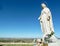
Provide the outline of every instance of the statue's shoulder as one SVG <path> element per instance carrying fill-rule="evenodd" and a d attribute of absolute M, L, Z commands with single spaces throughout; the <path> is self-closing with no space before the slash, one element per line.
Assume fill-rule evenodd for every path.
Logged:
<path fill-rule="evenodd" d="M 50 12 L 50 9 L 46 7 L 46 8 L 43 9 L 42 12 L 46 13 Z"/>

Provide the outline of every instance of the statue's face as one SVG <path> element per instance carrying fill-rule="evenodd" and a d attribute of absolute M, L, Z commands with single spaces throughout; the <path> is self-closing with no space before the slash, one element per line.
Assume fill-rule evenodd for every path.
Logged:
<path fill-rule="evenodd" d="M 42 46 L 43 44 L 43 43 L 41 39 L 37 39 L 37 44 L 38 46 Z"/>
<path fill-rule="evenodd" d="M 43 9 L 44 9 L 43 5 L 42 8 Z"/>
<path fill-rule="evenodd" d="M 46 7 L 46 6 L 43 2 L 41 5 L 43 9 Z"/>

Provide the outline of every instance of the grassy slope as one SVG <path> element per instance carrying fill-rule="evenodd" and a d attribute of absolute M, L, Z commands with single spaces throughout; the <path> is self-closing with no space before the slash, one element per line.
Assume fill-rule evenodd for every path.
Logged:
<path fill-rule="evenodd" d="M 1 46 L 32 46 L 34 45 L 22 44 L 8 44 L 4 45 Z"/>

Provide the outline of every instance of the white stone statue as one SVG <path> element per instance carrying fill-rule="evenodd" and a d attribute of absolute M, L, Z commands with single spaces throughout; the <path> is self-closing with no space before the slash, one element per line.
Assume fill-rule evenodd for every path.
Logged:
<path fill-rule="evenodd" d="M 39 21 L 40 19 L 40 23 L 43 34 L 43 38 L 42 38 L 44 42 L 46 42 L 50 40 L 53 41 L 57 40 L 56 39 L 54 35 L 54 29 L 53 25 L 51 12 L 49 8 L 43 3 L 41 4 L 42 8 L 41 14 L 38 19 Z M 55 40 L 53 40 L 54 37 Z"/>

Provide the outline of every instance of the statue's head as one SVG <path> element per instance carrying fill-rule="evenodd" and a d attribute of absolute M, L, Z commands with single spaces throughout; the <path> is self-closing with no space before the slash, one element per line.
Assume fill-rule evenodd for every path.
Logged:
<path fill-rule="evenodd" d="M 46 6 L 43 2 L 41 5 L 43 9 L 46 7 Z"/>
<path fill-rule="evenodd" d="M 42 39 L 37 39 L 36 43 L 37 41 L 37 46 L 42 46 L 43 44 Z"/>

